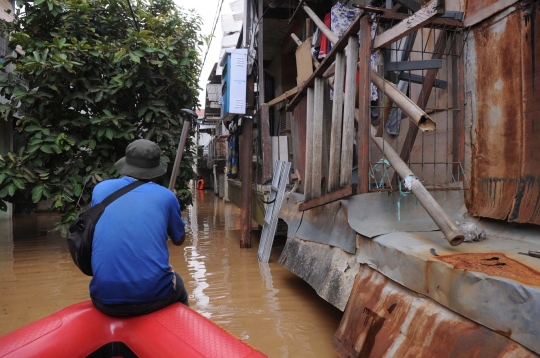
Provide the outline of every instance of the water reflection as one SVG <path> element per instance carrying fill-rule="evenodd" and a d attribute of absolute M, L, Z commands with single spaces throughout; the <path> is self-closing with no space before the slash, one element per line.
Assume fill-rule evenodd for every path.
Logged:
<path fill-rule="evenodd" d="M 336 357 L 331 347 L 331 338 L 338 326 L 342 314 L 323 300 L 303 281 L 276 263 L 280 253 L 280 248 L 273 248 L 270 264 L 259 264 L 257 258 L 258 237 L 253 237 L 253 249 L 240 249 L 240 210 L 233 204 L 224 202 L 211 191 L 195 191 L 195 203 L 181 214 L 187 224 L 186 244 L 181 247 L 169 245 L 171 265 L 183 278 L 190 295 L 190 303 L 192 308 L 271 357 Z M 0 336 L 71 304 L 88 299 L 88 283 L 90 278 L 79 272 L 72 262 L 64 239 L 46 231 L 58 217 L 48 214 L 15 216 L 13 222 L 0 219 Z"/>

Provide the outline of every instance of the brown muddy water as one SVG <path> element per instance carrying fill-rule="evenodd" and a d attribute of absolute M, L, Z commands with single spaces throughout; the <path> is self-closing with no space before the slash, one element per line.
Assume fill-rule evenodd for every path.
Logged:
<path fill-rule="evenodd" d="M 193 206 L 186 209 L 182 215 L 187 224 L 186 243 L 181 247 L 169 245 L 172 266 L 182 277 L 190 294 L 190 304 L 192 308 L 230 332 L 271 357 L 338 357 L 331 347 L 331 338 L 337 329 L 342 313 L 319 297 L 309 285 L 277 263 L 281 251 L 281 247 L 273 247 L 270 264 L 259 264 L 257 259 L 258 235 L 254 235 L 251 249 L 240 249 L 240 211 L 233 203 L 225 203 L 210 191 L 197 191 Z M 0 220 L 0 337 L 10 332 L 72 304 L 89 299 L 88 290 L 89 277 L 83 275 L 72 263 L 65 240 L 48 230 L 57 218 L 51 214 L 38 214 L 28 215 L 16 214 L 12 220 Z"/>

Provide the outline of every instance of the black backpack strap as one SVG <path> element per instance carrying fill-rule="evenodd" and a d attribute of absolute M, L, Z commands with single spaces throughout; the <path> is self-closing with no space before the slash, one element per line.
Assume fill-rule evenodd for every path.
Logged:
<path fill-rule="evenodd" d="M 102 201 L 101 204 L 105 207 L 106 207 L 114 201 L 125 194 L 134 189 L 146 183 L 146 182 L 138 180 L 134 182 L 127 185 L 111 194 Z"/>

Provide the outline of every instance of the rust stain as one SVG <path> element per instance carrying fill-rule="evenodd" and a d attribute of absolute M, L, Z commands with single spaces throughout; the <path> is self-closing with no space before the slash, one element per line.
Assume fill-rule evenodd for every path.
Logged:
<path fill-rule="evenodd" d="M 356 277 L 351 294 L 340 325 L 333 338 L 333 346 L 340 357 L 380 357 L 384 356 L 405 357 L 468 357 L 535 357 L 536 355 L 507 337 L 512 332 L 495 332 L 473 322 L 445 308 L 429 298 L 419 298 L 416 293 L 388 279 L 378 272 L 362 264 L 360 270 Z"/>
<path fill-rule="evenodd" d="M 540 286 L 540 272 L 518 261 L 508 257 L 502 253 L 468 253 L 464 254 L 447 255 L 435 257 L 435 259 L 451 264 L 454 268 L 482 272 L 492 276 L 504 277 L 530 285 Z"/>
<path fill-rule="evenodd" d="M 487 21 L 474 29 L 476 64 L 476 111 L 473 115 L 475 126 L 476 140 L 473 144 L 471 200 L 467 202 L 470 214 L 513 222 L 540 224 L 540 142 L 536 131 L 540 124 L 540 94 L 534 90 L 540 87 L 540 77 L 536 73 L 536 68 L 540 58 L 540 46 L 536 46 L 534 40 L 540 36 L 540 18 L 536 13 L 540 8 L 537 0 L 521 2 L 521 8 L 511 13 L 506 17 L 495 22 Z"/>

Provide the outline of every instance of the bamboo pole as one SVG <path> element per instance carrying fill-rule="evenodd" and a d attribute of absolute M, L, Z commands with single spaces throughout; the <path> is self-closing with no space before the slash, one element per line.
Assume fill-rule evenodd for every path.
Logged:
<path fill-rule="evenodd" d="M 304 10 L 307 14 L 321 31 L 333 44 L 337 43 L 339 39 L 324 23 L 313 11 L 310 7 L 304 4 L 303 7 Z"/>
<path fill-rule="evenodd" d="M 418 125 L 418 128 L 424 132 L 432 132 L 436 129 L 436 125 L 434 121 L 417 105 L 413 101 L 400 91 L 394 87 L 392 83 L 382 78 L 379 74 L 372 70 L 371 69 L 370 75 L 372 83 L 387 95 L 394 104 L 398 107 Z"/>
<path fill-rule="evenodd" d="M 359 52 L 359 47 L 358 36 L 352 34 L 348 40 L 346 66 L 347 64 L 346 75 L 346 86 L 344 104 L 343 133 L 341 159 L 340 182 L 340 186 L 343 187 L 350 185 L 352 181 L 353 151 L 354 135 L 355 135 L 354 126 L 354 117 L 356 105 L 356 83 L 357 67 Z"/>
<path fill-rule="evenodd" d="M 383 153 L 386 158 L 402 178 L 405 178 L 406 184 L 426 211 L 443 233 L 447 241 L 453 246 L 457 246 L 463 242 L 464 238 L 462 233 L 444 211 L 413 173 L 407 165 L 384 139 L 376 136 L 377 129 L 371 125 L 370 137 Z"/>

